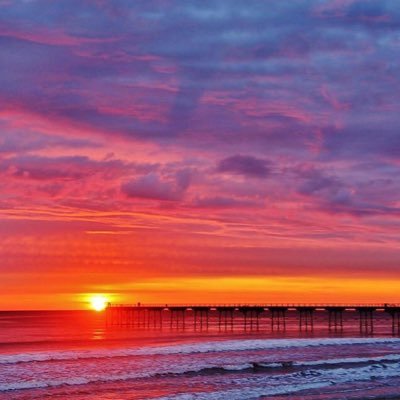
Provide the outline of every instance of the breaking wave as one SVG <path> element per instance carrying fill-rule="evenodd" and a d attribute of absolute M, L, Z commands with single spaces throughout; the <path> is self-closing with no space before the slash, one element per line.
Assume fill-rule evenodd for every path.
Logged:
<path fill-rule="evenodd" d="M 59 379 L 48 379 L 0 384 L 0 392 L 18 390 L 56 387 L 64 385 L 70 386 L 133 380 L 134 379 L 174 376 L 212 375 L 227 374 L 239 374 L 246 377 L 246 373 L 255 375 L 260 380 L 264 379 L 270 386 L 279 385 L 261 393 L 257 392 L 257 396 L 261 396 L 277 394 L 284 394 L 306 389 L 322 387 L 333 384 L 398 376 L 400 375 L 400 354 L 390 354 L 385 356 L 373 357 L 355 357 L 339 358 L 309 361 L 295 361 L 251 362 L 237 364 L 213 365 L 209 363 L 199 364 L 195 367 L 187 365 L 171 365 L 167 371 L 141 372 L 128 373 L 115 375 L 106 374 L 87 377 L 71 377 Z M 207 394 L 206 398 L 211 400 L 227 398 L 216 392 Z M 237 389 L 229 395 L 230 400 L 243 398 Z M 281 382 L 299 381 L 295 386 L 286 385 L 282 388 Z M 192 399 L 188 393 L 184 395 L 190 397 L 172 397 L 178 399 Z M 259 391 L 259 387 L 253 391 Z M 251 379 L 254 385 L 254 378 Z M 245 382 L 247 378 L 242 378 Z"/>
<path fill-rule="evenodd" d="M 70 360 L 91 359 L 123 357 L 186 354 L 240 351 L 295 348 L 300 348 L 324 346 L 329 346 L 381 344 L 400 344 L 400 338 L 322 338 L 318 339 L 262 339 L 240 340 L 231 340 L 216 342 L 188 343 L 175 345 L 132 348 L 130 349 L 92 350 L 49 351 L 4 355 L 0 356 L 0 365 L 35 362 L 64 361 Z"/>

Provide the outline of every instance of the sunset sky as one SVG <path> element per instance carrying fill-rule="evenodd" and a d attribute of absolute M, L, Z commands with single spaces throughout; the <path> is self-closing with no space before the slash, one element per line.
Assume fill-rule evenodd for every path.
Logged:
<path fill-rule="evenodd" d="M 29 309 L 82 308 L 90 294 L 106 294 L 111 301 L 152 303 L 213 302 L 337 302 L 400 301 L 400 9 L 398 0 L 269 1 L 265 0 L 132 0 L 0 0 L 0 309 Z"/>

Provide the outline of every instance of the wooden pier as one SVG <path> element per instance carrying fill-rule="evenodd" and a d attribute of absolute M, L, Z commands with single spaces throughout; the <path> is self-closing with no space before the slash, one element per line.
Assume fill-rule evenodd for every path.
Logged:
<path fill-rule="evenodd" d="M 400 304 L 286 304 L 174 304 L 170 305 L 150 304 L 145 305 L 117 304 L 109 303 L 105 311 L 107 326 L 130 326 L 149 329 L 168 327 L 172 329 L 184 329 L 189 326 L 195 330 L 207 330 L 212 324 L 220 329 L 231 330 L 236 326 L 240 326 L 245 330 L 259 330 L 261 322 L 269 326 L 272 331 L 286 331 L 288 312 L 295 312 L 298 322 L 298 330 L 303 331 L 312 331 L 314 327 L 315 311 L 325 311 L 327 315 L 327 328 L 333 332 L 340 332 L 344 330 L 344 313 L 351 310 L 356 314 L 359 321 L 359 329 L 361 334 L 373 334 L 375 317 L 376 313 L 386 313 L 390 318 L 391 324 L 387 327 L 393 335 L 400 335 Z"/>

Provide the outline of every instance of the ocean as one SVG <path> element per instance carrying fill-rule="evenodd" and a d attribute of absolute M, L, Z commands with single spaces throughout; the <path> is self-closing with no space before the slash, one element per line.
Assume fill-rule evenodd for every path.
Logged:
<path fill-rule="evenodd" d="M 233 330 L 229 327 L 219 328 L 214 316 L 208 328 L 194 329 L 193 321 L 188 319 L 184 329 L 166 324 L 161 328 L 150 328 L 127 326 L 106 326 L 104 314 L 90 311 L 32 311 L 28 312 L 0 312 L 0 399 L 26 400 L 31 399 L 106 400 L 129 399 L 174 399 L 178 400 L 201 399 L 213 400 L 266 399 L 381 399 L 400 398 L 400 338 L 392 335 L 390 317 L 384 313 L 376 313 L 374 335 L 360 335 L 357 312 L 345 312 L 343 331 L 329 332 L 326 311 L 316 311 L 314 330 L 299 332 L 296 313 L 289 312 L 285 331 L 272 331 L 268 318 L 263 318 L 259 326 L 244 330 L 243 324 L 236 324 Z"/>

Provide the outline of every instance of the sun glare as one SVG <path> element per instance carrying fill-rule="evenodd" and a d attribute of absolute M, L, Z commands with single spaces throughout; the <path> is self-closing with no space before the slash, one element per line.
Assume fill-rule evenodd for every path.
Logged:
<path fill-rule="evenodd" d="M 106 308 L 108 301 L 108 300 L 105 296 L 101 295 L 95 295 L 90 298 L 90 305 L 93 310 L 98 311 L 102 311 Z"/>

